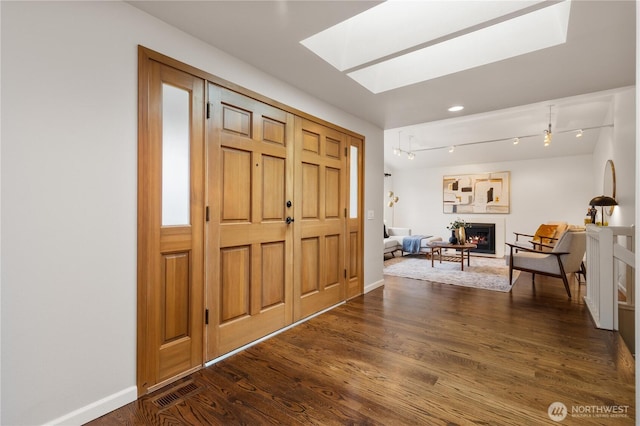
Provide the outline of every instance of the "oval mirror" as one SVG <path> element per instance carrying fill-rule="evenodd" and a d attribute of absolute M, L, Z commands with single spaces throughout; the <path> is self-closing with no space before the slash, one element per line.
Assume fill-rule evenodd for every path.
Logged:
<path fill-rule="evenodd" d="M 603 184 L 603 195 L 609 196 L 615 199 L 616 197 L 616 182 L 615 169 L 614 164 L 612 160 L 607 160 L 605 166 Z M 611 206 L 606 208 L 608 209 L 607 214 L 610 215 L 613 213 L 614 206 Z"/>

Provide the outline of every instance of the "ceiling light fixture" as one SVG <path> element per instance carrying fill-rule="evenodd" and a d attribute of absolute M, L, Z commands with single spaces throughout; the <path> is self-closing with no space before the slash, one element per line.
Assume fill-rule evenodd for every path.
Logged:
<path fill-rule="evenodd" d="M 551 109 L 552 107 L 550 104 L 549 109 L 549 120 L 548 129 L 543 131 L 545 135 L 544 138 L 544 146 L 546 147 L 550 145 L 551 144 L 552 136 L 551 114 Z"/>
<path fill-rule="evenodd" d="M 448 109 L 449 112 L 456 112 L 460 111 L 464 109 L 464 106 L 460 105 L 454 105 L 456 106 L 452 106 L 449 108 Z"/>
<path fill-rule="evenodd" d="M 575 136 L 577 138 L 581 138 L 583 135 L 583 130 L 581 129 L 579 130 L 578 131 Z"/>
<path fill-rule="evenodd" d="M 522 135 L 515 137 L 503 138 L 462 143 L 455 145 L 449 145 L 420 148 L 413 150 L 413 152 L 432 151 L 446 149 L 453 153 L 456 147 L 462 147 L 492 143 L 511 141 L 514 145 L 518 144 L 521 139 L 528 138 L 535 138 L 539 137 L 539 134 L 531 134 L 529 135 Z M 604 128 L 613 128 L 614 124 L 606 124 L 597 126 L 587 127 L 580 129 L 574 129 L 555 131 L 555 134 L 575 133 L 580 131 L 584 132 L 592 130 L 596 130 Z M 545 130 L 545 136 L 548 131 L 549 130 Z M 515 143 L 517 139 L 518 143 Z"/>
<path fill-rule="evenodd" d="M 409 160 L 413 160 L 415 157 L 415 153 L 411 151 L 408 151 L 401 149 L 400 145 L 401 135 L 401 130 L 398 134 L 398 146 L 395 148 L 393 150 L 394 155 L 401 157 L 403 153 L 406 153 Z M 410 140 L 412 140 L 414 135 L 410 135 Z M 410 149 L 411 147 L 411 141 L 410 143 Z"/>

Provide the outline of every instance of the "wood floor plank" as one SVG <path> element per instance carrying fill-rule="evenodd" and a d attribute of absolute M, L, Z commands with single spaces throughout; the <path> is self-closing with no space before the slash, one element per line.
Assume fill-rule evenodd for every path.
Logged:
<path fill-rule="evenodd" d="M 572 282 L 573 299 L 568 299 L 560 280 L 538 276 L 533 286 L 530 275 L 522 273 L 510 294 L 387 276 L 384 286 L 346 303 L 186 378 L 198 386 L 199 390 L 166 408 L 159 408 L 152 402 L 165 389 L 146 396 L 90 423 L 96 425 L 151 424 L 200 425 L 204 424 L 371 425 L 468 425 L 558 424 L 548 418 L 547 409 L 552 402 L 563 402 L 570 412 L 562 425 L 614 425 L 635 424 L 635 362 L 618 333 L 595 329 L 582 299 L 586 286 Z M 585 415 L 584 410 L 605 409 L 612 406 L 628 407 L 624 417 Z"/>

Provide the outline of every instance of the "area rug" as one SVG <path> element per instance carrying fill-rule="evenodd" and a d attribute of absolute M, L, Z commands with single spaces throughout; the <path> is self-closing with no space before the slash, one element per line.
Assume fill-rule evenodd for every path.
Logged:
<path fill-rule="evenodd" d="M 519 275 L 519 271 L 513 271 L 513 280 L 509 284 L 509 269 L 504 259 L 480 257 L 471 257 L 470 266 L 465 262 L 464 271 L 460 271 L 460 262 L 445 261 L 443 255 L 443 262 L 439 263 L 437 257 L 432 268 L 430 259 L 423 256 L 406 256 L 388 259 L 384 263 L 384 274 L 434 282 L 504 292 L 509 292 L 515 281 Z"/>

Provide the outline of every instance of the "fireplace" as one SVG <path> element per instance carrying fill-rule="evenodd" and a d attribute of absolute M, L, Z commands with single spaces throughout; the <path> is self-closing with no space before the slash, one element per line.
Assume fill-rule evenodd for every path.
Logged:
<path fill-rule="evenodd" d="M 496 253 L 495 237 L 496 225 L 487 223 L 468 223 L 470 226 L 465 229 L 466 241 L 468 243 L 476 244 L 477 248 L 471 250 L 472 252 L 494 254 Z"/>

